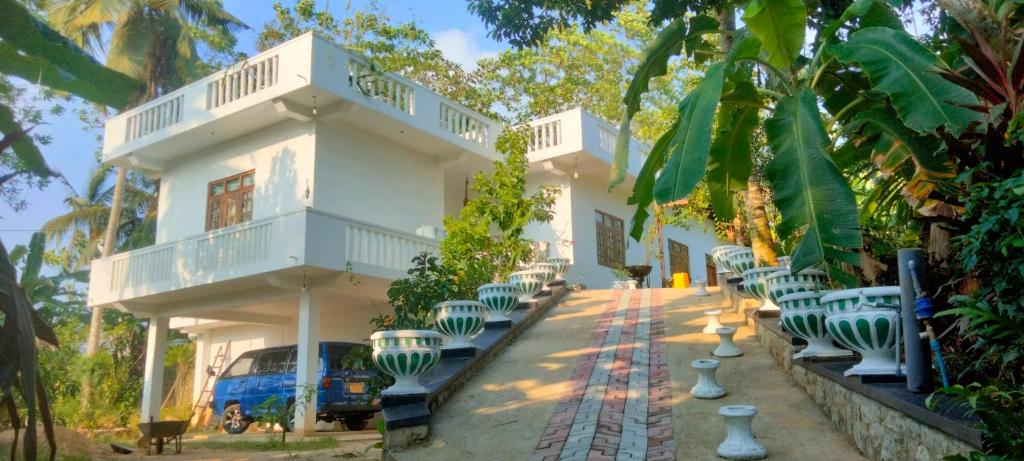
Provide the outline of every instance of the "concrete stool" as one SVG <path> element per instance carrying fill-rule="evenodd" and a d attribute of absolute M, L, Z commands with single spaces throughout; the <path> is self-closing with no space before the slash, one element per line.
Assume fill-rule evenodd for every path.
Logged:
<path fill-rule="evenodd" d="M 707 324 L 702 331 L 705 334 L 715 334 L 717 329 L 722 327 L 718 317 L 721 315 L 722 311 L 721 309 L 715 309 L 711 310 L 704 311 L 704 314 L 707 318 Z"/>
<path fill-rule="evenodd" d="M 754 460 L 766 458 L 766 451 L 764 447 L 756 438 L 751 427 L 751 423 L 757 412 L 756 406 L 744 405 L 726 405 L 719 408 L 719 414 L 725 418 L 726 428 L 726 439 L 717 447 L 717 454 L 723 458 L 733 460 Z"/>
<path fill-rule="evenodd" d="M 693 397 L 701 399 L 716 399 L 726 395 L 726 390 L 718 384 L 715 378 L 715 373 L 720 364 L 719 360 L 711 359 L 699 359 L 692 362 L 692 367 L 697 371 L 698 377 L 697 383 L 690 391 Z"/>
<path fill-rule="evenodd" d="M 709 296 L 709 293 L 706 289 L 707 282 L 703 280 L 696 280 L 692 283 L 695 289 L 694 296 L 703 297 Z"/>
<path fill-rule="evenodd" d="M 735 327 L 720 327 L 714 332 L 719 335 L 720 341 L 719 345 L 713 350 L 712 355 L 719 357 L 735 357 L 743 354 L 742 350 L 735 345 L 733 341 L 733 336 L 737 331 Z"/>

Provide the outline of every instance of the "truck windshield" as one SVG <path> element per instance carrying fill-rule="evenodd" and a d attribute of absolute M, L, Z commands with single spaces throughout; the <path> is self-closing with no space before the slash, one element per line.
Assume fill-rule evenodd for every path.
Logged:
<path fill-rule="evenodd" d="M 349 368 L 345 366 L 346 357 L 354 349 L 354 345 L 346 344 L 331 344 L 327 346 L 327 359 L 328 369 L 332 371 L 340 371 Z"/>

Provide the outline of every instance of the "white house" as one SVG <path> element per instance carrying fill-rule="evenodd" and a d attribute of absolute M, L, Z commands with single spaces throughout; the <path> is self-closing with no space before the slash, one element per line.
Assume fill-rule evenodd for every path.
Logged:
<path fill-rule="evenodd" d="M 88 304 L 116 308 L 150 320 L 141 420 L 159 417 L 165 336 L 169 327 L 197 336 L 196 370 L 201 374 L 218 350 L 226 347 L 226 364 L 247 350 L 298 343 L 296 388 L 316 384 L 316 344 L 326 340 L 361 341 L 370 334 L 369 318 L 388 310 L 385 293 L 389 281 L 404 275 L 411 258 L 420 251 L 437 251 L 443 218 L 462 209 L 465 177 L 488 167 L 499 157 L 492 145 L 501 128 L 497 123 L 400 76 L 376 72 L 362 59 L 311 32 L 115 117 L 106 122 L 103 162 L 135 169 L 160 179 L 156 242 L 153 246 L 93 261 Z M 531 184 L 553 183 L 563 188 L 554 222 L 530 228 L 532 238 L 573 243 L 553 250 L 576 261 L 571 280 L 602 288 L 611 281 L 610 260 L 645 263 L 643 247 L 625 241 L 623 220 L 631 216 L 623 187 L 609 196 L 604 189 L 615 130 L 578 109 L 532 123 L 537 135 L 531 150 Z M 695 277 L 705 277 L 704 253 L 715 244 L 713 235 L 701 230 L 669 229 L 665 236 L 689 248 L 687 262 Z M 313 430 L 313 413 L 309 412 L 295 422 L 298 432 Z M 639 146 L 630 171 L 639 169 Z M 607 222 L 595 223 L 596 212 L 608 216 Z M 195 379 L 198 397 L 203 379 Z"/>

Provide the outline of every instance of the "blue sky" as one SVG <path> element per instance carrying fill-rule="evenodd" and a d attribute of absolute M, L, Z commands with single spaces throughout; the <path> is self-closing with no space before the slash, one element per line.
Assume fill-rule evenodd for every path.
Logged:
<path fill-rule="evenodd" d="M 395 21 L 414 21 L 431 34 L 440 49 L 451 59 L 470 68 L 477 59 L 496 54 L 507 46 L 487 37 L 485 27 L 477 17 L 468 12 L 465 0 L 385 0 L 376 4 Z M 45 125 L 37 129 L 52 136 L 52 143 L 41 148 L 49 164 L 62 172 L 76 188 L 82 188 L 94 163 L 94 153 L 98 146 L 93 134 L 86 132 L 71 110 L 63 117 L 47 117 Z M 56 182 L 43 190 L 25 190 L 23 194 L 29 206 L 18 214 L 0 203 L 0 238 L 8 248 L 28 241 L 32 231 L 37 230 L 49 219 L 65 211 L 61 200 L 67 195 L 64 186 Z M 252 29 L 239 33 L 239 48 L 250 55 L 254 53 L 254 42 L 259 29 L 273 17 L 273 0 L 224 0 L 226 9 L 247 23 Z M 355 10 L 373 2 L 365 0 L 318 0 L 318 8 L 328 8 L 337 17 L 344 17 L 348 5 Z M 291 5 L 293 0 L 284 0 L 282 4 Z"/>

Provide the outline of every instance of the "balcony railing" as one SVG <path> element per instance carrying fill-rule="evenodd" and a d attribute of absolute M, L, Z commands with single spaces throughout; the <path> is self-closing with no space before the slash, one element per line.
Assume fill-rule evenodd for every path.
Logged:
<path fill-rule="evenodd" d="M 314 34 L 310 33 L 289 41 L 143 105 L 107 120 L 103 153 L 105 161 L 126 154 L 145 155 L 144 148 L 148 145 L 188 131 L 259 104 L 290 96 L 311 86 L 330 92 L 335 96 L 390 115 L 398 121 L 415 127 L 443 139 L 487 153 L 501 128 L 499 124 L 472 110 L 447 99 L 433 91 L 397 74 L 379 71 L 365 59 Z M 212 127 L 204 132 L 208 135 L 218 131 Z"/>
<path fill-rule="evenodd" d="M 352 267 L 355 273 L 383 277 L 400 277 L 408 268 L 412 257 L 423 251 L 438 253 L 438 241 L 412 234 L 309 209 L 305 209 L 206 233 L 190 238 L 120 254 L 94 261 L 90 277 L 90 305 L 105 304 L 187 288 L 217 283 L 304 265 L 310 265 L 340 271 Z"/>

